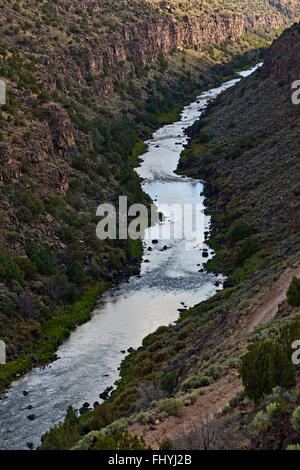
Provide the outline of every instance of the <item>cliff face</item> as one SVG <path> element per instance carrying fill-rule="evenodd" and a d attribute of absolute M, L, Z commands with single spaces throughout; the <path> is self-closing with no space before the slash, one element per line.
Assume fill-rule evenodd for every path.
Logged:
<path fill-rule="evenodd" d="M 154 18 L 128 28 L 124 28 L 121 34 L 115 37 L 113 46 L 110 38 L 104 39 L 104 52 L 103 43 L 95 45 L 95 49 L 89 57 L 91 70 L 96 74 L 100 74 L 106 64 L 112 68 L 132 55 L 139 58 L 145 66 L 149 61 L 156 60 L 159 54 L 168 54 L 173 50 L 184 50 L 184 48 L 190 48 L 196 51 L 213 44 L 219 45 L 228 40 L 234 40 L 247 33 L 261 27 L 278 29 L 285 24 L 285 18 L 276 16 L 272 17 L 256 15 L 252 17 L 246 17 L 234 13 L 208 16 L 204 14 L 196 20 L 186 17 L 182 22 Z M 107 94 L 113 90 L 113 82 L 109 79 L 104 79 L 101 84 L 100 90 Z M 133 67 L 124 67 L 118 75 L 118 79 L 125 79 Z"/>
<path fill-rule="evenodd" d="M 300 52 L 297 37 L 299 33 L 299 25 L 290 30 L 284 32 L 281 38 L 273 43 L 270 53 L 266 56 L 263 67 L 263 73 L 265 77 L 272 76 L 277 80 L 282 80 L 283 78 L 291 83 L 295 80 L 299 80 L 299 74 Z M 282 54 L 282 43 L 284 46 L 285 54 Z"/>
<path fill-rule="evenodd" d="M 116 32 L 101 34 L 99 38 L 94 36 L 90 38 L 83 37 L 81 45 L 64 46 L 60 55 L 55 51 L 44 57 L 45 63 L 44 71 L 47 76 L 46 88 L 52 94 L 59 85 L 58 74 L 68 76 L 72 68 L 72 80 L 80 85 L 84 85 L 88 72 L 96 78 L 93 88 L 95 95 L 113 93 L 115 80 L 125 80 L 131 73 L 135 73 L 136 68 L 133 62 L 127 59 L 134 58 L 141 62 L 144 66 L 157 59 L 160 54 L 167 54 L 177 50 L 181 51 L 187 48 L 197 51 L 211 45 L 219 45 L 228 40 L 235 40 L 245 34 L 263 29 L 268 31 L 281 29 L 291 21 L 290 16 L 275 8 L 258 11 L 231 11 L 207 12 L 200 7 L 197 17 L 191 17 L 187 14 L 182 16 L 162 15 L 157 11 L 150 13 L 147 19 L 140 19 L 141 14 L 132 25 L 119 25 Z M 74 10 L 69 7 L 53 5 L 53 13 L 60 17 Z M 300 9 L 295 3 L 291 16 L 295 18 L 300 14 Z M 78 66 L 77 57 L 83 55 L 87 58 L 82 69 L 82 64 Z M 102 76 L 105 70 L 115 70 L 111 76 Z M 94 8 L 87 1 L 84 9 Z"/>

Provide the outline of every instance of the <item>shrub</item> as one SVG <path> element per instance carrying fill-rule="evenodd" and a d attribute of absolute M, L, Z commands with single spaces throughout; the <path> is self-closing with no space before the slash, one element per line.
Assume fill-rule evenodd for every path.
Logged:
<path fill-rule="evenodd" d="M 169 416 L 179 416 L 181 412 L 183 406 L 182 402 L 173 398 L 169 399 L 159 400 L 158 405 L 161 412 L 165 411 L 168 415 Z"/>
<path fill-rule="evenodd" d="M 287 324 L 282 327 L 279 339 L 279 343 L 284 349 L 289 357 L 291 357 L 294 351 L 292 347 L 292 345 L 295 340 L 299 340 L 300 336 L 300 321 L 298 320 L 297 320 L 289 324 Z"/>
<path fill-rule="evenodd" d="M 108 255 L 107 262 L 107 266 L 111 269 L 115 269 L 117 270 L 122 269 L 122 264 L 120 258 L 116 253 L 112 252 Z"/>
<path fill-rule="evenodd" d="M 34 219 L 43 211 L 44 207 L 42 201 L 31 192 L 27 192 L 26 194 L 22 194 L 18 193 L 16 197 L 16 203 L 18 204 L 19 208 L 17 212 L 19 217 L 23 222 L 27 223 Z"/>
<path fill-rule="evenodd" d="M 31 260 L 37 267 L 39 273 L 45 275 L 50 275 L 54 273 L 55 267 L 54 257 L 50 250 L 46 249 L 38 249 L 36 253 L 32 256 Z"/>
<path fill-rule="evenodd" d="M 1 251 L 0 252 L 0 282 L 4 282 L 8 285 L 11 286 L 14 280 L 22 284 L 24 279 L 24 274 L 17 263 L 11 259 L 9 255 Z"/>
<path fill-rule="evenodd" d="M 300 306 L 300 279 L 294 277 L 291 282 L 291 283 L 287 292 L 287 300 L 289 304 L 290 305 L 295 307 Z"/>
<path fill-rule="evenodd" d="M 154 415 L 151 414 L 146 412 L 140 412 L 137 416 L 136 418 L 139 423 L 144 424 L 149 424 L 149 423 L 153 424 L 155 423 L 155 419 Z"/>
<path fill-rule="evenodd" d="M 60 196 L 56 195 L 51 195 L 53 196 L 50 196 L 47 202 L 46 208 L 49 213 L 58 218 L 63 212 L 66 206 L 65 202 Z"/>
<path fill-rule="evenodd" d="M 298 450 L 299 452 L 300 448 L 300 444 L 291 444 L 293 445 L 289 445 L 286 450 Z"/>
<path fill-rule="evenodd" d="M 242 246 L 236 257 L 236 265 L 238 266 L 242 266 L 248 258 L 249 258 L 257 252 L 257 247 L 256 243 L 253 239 L 249 238 L 251 239 L 244 241 Z"/>
<path fill-rule="evenodd" d="M 63 300 L 69 302 L 73 302 L 79 298 L 79 295 L 73 285 L 69 283 L 65 276 L 57 275 L 57 276 L 50 278 L 44 286 L 44 293 L 48 296 L 55 300 Z"/>
<path fill-rule="evenodd" d="M 214 381 L 212 377 L 208 376 L 200 376 L 198 384 L 199 387 L 205 387 L 209 385 Z"/>
<path fill-rule="evenodd" d="M 188 398 L 190 399 L 193 404 L 196 402 L 199 396 L 199 393 L 195 391 L 196 392 L 192 392 L 194 393 L 190 394 Z"/>
<path fill-rule="evenodd" d="M 93 450 L 146 450 L 144 438 L 139 438 L 136 436 L 131 436 L 127 431 L 123 433 L 117 432 L 113 435 L 107 435 L 100 438 L 94 445 Z"/>
<path fill-rule="evenodd" d="M 74 229 L 71 227 L 67 225 L 63 225 L 60 229 L 61 238 L 63 242 L 68 243 L 72 242 L 75 240 L 75 236 Z"/>
<path fill-rule="evenodd" d="M 173 391 L 175 387 L 177 379 L 175 371 L 172 371 L 164 376 L 161 381 L 160 385 L 162 390 L 164 390 L 169 394 L 171 394 Z"/>
<path fill-rule="evenodd" d="M 94 266 L 92 266 L 90 270 L 90 274 L 91 276 L 94 281 L 99 281 L 101 278 L 101 271 L 97 268 Z"/>
<path fill-rule="evenodd" d="M 259 429 L 268 427 L 270 423 L 269 420 L 268 415 L 262 410 L 256 414 L 256 415 L 253 421 L 253 425 L 257 428 L 259 428 Z"/>
<path fill-rule="evenodd" d="M 15 260 L 18 265 L 19 265 L 20 269 L 24 272 L 25 278 L 26 280 L 30 281 L 36 279 L 37 275 L 37 268 L 35 264 L 31 261 L 25 258 L 19 257 Z"/>
<path fill-rule="evenodd" d="M 205 387 L 209 385 L 214 381 L 213 377 L 201 375 L 202 376 L 191 376 L 184 380 L 181 385 L 181 389 L 185 391 L 191 389 L 196 388 Z"/>
<path fill-rule="evenodd" d="M 37 304 L 36 300 L 34 296 L 27 293 L 20 293 L 15 301 L 16 309 L 22 316 L 24 318 L 30 318 L 34 317 L 37 313 Z"/>
<path fill-rule="evenodd" d="M 67 273 L 68 277 L 70 281 L 76 284 L 83 285 L 86 281 L 86 275 L 81 265 L 77 260 L 76 262 L 72 263 L 70 267 L 68 268 Z"/>
<path fill-rule="evenodd" d="M 222 414 L 225 414 L 230 411 L 231 408 L 230 405 L 225 405 L 222 410 Z"/>
<path fill-rule="evenodd" d="M 230 245 L 234 245 L 239 241 L 252 235 L 253 231 L 252 227 L 250 225 L 243 221 L 239 221 L 235 223 L 231 229 L 228 234 L 228 238 Z"/>
<path fill-rule="evenodd" d="M 171 450 L 173 449 L 173 445 L 171 440 L 167 439 L 163 441 L 162 442 L 160 445 L 159 450 L 165 450 L 163 451 Z"/>
<path fill-rule="evenodd" d="M 111 404 L 105 402 L 100 405 L 101 406 L 96 407 L 88 421 L 85 424 L 85 431 L 88 432 L 95 430 L 99 430 L 107 426 L 112 423 L 113 419 L 112 410 Z"/>
<path fill-rule="evenodd" d="M 230 401 L 229 403 L 230 407 L 234 408 L 238 406 L 243 402 L 244 396 L 244 392 L 238 392 Z"/>
<path fill-rule="evenodd" d="M 290 388 L 295 385 L 295 369 L 285 350 L 278 343 L 274 343 L 269 341 L 259 344 L 253 344 L 248 347 L 248 352 L 242 358 L 242 365 L 240 370 L 240 374 L 244 385 L 247 396 L 256 402 L 266 394 L 271 393 L 273 388 L 278 385 L 283 387 Z"/>
<path fill-rule="evenodd" d="M 212 138 L 213 137 L 212 133 L 202 133 L 204 132 L 200 133 L 199 137 L 198 138 L 199 143 L 201 144 L 205 144 L 209 142 Z"/>
<path fill-rule="evenodd" d="M 300 431 L 300 407 L 298 407 L 294 410 L 293 414 L 291 418 L 291 422 L 292 426 L 295 431 Z"/>
<path fill-rule="evenodd" d="M 286 403 L 293 403 L 297 398 L 295 400 L 294 394 L 283 388 L 279 386 L 275 386 L 277 387 L 273 388 L 272 393 L 266 396 L 266 397 L 263 404 L 268 405 L 271 403 L 278 402 L 281 397 Z"/>
<path fill-rule="evenodd" d="M 270 403 L 267 407 L 266 410 L 268 417 L 271 421 L 275 419 L 280 418 L 286 415 L 287 413 L 287 405 L 283 398 L 281 397 L 280 397 L 277 402 Z"/>

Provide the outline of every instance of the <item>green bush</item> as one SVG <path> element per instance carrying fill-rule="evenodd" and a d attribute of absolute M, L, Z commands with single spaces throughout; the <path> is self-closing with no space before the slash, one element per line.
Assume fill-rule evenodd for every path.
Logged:
<path fill-rule="evenodd" d="M 70 406 L 67 411 L 66 418 L 63 424 L 59 424 L 55 426 L 43 436 L 43 442 L 47 440 L 46 450 L 59 450 L 70 449 L 80 438 L 79 428 L 78 423 L 78 419 L 72 407 Z M 41 449 L 45 449 L 44 448 L 42 443 Z"/>
<path fill-rule="evenodd" d="M 180 388 L 185 391 L 189 390 L 189 389 L 205 387 L 209 385 L 214 381 L 213 377 L 201 375 L 202 376 L 191 376 L 186 379 L 181 383 L 181 387 Z"/>
<path fill-rule="evenodd" d="M 108 403 L 107 402 L 103 402 L 100 406 L 97 406 L 91 415 L 91 416 L 85 424 L 84 429 L 87 433 L 94 430 L 99 430 L 106 427 L 107 426 L 113 422 L 112 406 Z"/>
<path fill-rule="evenodd" d="M 16 262 L 20 268 L 24 273 L 25 279 L 29 281 L 34 280 L 36 279 L 37 275 L 37 268 L 35 264 L 31 261 L 25 258 L 19 257 L 15 259 Z"/>
<path fill-rule="evenodd" d="M 295 340 L 299 340 L 300 336 L 300 320 L 295 320 L 297 321 L 292 322 L 289 324 L 284 325 L 281 329 L 279 340 L 279 344 L 283 347 L 289 357 L 291 357 L 294 351 L 295 351 L 292 347 L 292 345 Z"/>
<path fill-rule="evenodd" d="M 262 410 L 256 414 L 256 415 L 252 423 L 253 423 L 254 427 L 258 428 L 259 429 L 263 429 L 269 426 L 270 423 L 268 415 Z"/>
<path fill-rule="evenodd" d="M 296 307 L 300 306 L 300 279 L 294 277 L 291 282 L 291 283 L 287 292 L 287 302 L 288 300 L 289 305 Z"/>
<path fill-rule="evenodd" d="M 76 284 L 83 285 L 86 281 L 86 275 L 81 265 L 78 261 L 73 262 L 67 271 L 67 274 L 70 281 Z"/>
<path fill-rule="evenodd" d="M 53 274 L 55 270 L 55 266 L 56 262 L 55 255 L 50 249 L 39 248 L 36 242 L 31 239 L 27 239 L 25 243 L 25 251 L 29 259 L 35 264 L 37 268 L 39 273 L 45 275 L 49 275 Z"/>
<path fill-rule="evenodd" d="M 47 249 L 39 249 L 32 257 L 31 261 L 36 265 L 39 273 L 45 275 L 50 275 L 54 273 L 55 269 L 55 264 L 54 257 L 51 251 Z"/>
<path fill-rule="evenodd" d="M 168 416 L 179 416 L 183 407 L 183 403 L 180 401 L 173 398 L 168 399 L 160 400 L 158 403 L 159 410 L 168 414 Z"/>
<path fill-rule="evenodd" d="M 171 440 L 167 439 L 163 441 L 162 441 L 160 445 L 159 450 L 163 450 L 166 451 L 171 450 L 173 449 L 173 445 Z"/>
<path fill-rule="evenodd" d="M 298 450 L 299 452 L 300 448 L 300 444 L 292 444 L 294 445 L 289 445 L 286 450 Z"/>
<path fill-rule="evenodd" d="M 271 421 L 285 416 L 287 413 L 287 405 L 283 398 L 281 397 L 280 397 L 277 402 L 270 403 L 266 408 L 266 410 L 268 417 Z"/>
<path fill-rule="evenodd" d="M 294 410 L 293 414 L 291 418 L 291 422 L 292 426 L 295 431 L 300 431 L 300 407 L 298 407 Z"/>
<path fill-rule="evenodd" d="M 246 260 L 256 253 L 257 251 L 257 245 L 255 241 L 251 238 L 249 240 L 245 240 L 243 243 L 241 248 L 237 255 L 236 260 L 236 265 L 239 266 L 243 266 Z"/>
<path fill-rule="evenodd" d="M 228 238 L 229 242 L 231 245 L 235 245 L 238 241 L 242 240 L 252 235 L 253 231 L 252 227 L 250 225 L 243 221 L 237 221 L 230 230 L 228 234 Z"/>
<path fill-rule="evenodd" d="M 44 294 L 57 301 L 61 300 L 72 303 L 76 301 L 80 296 L 78 292 L 73 285 L 69 283 L 65 276 L 59 275 L 51 277 L 45 284 L 44 287 Z"/>
<path fill-rule="evenodd" d="M 164 376 L 161 380 L 160 385 L 162 390 L 166 391 L 170 395 L 173 391 L 175 387 L 177 379 L 176 373 L 177 372 L 173 371 Z"/>
<path fill-rule="evenodd" d="M 123 433 L 117 432 L 112 435 L 107 435 L 100 438 L 94 445 L 93 450 L 146 450 L 144 438 L 139 438 L 136 436 L 131 436 L 127 431 Z"/>
<path fill-rule="evenodd" d="M 107 266 L 111 269 L 115 269 L 117 270 L 122 269 L 122 263 L 120 257 L 117 253 L 112 252 L 108 255 L 107 262 Z"/>
<path fill-rule="evenodd" d="M 0 282 L 6 283 L 7 285 L 12 286 L 14 281 L 16 281 L 22 284 L 24 280 L 24 273 L 18 264 L 10 258 L 10 256 L 2 251 L 0 251 Z"/>
<path fill-rule="evenodd" d="M 44 206 L 41 200 L 37 197 L 31 192 L 28 192 L 25 194 L 18 193 L 16 197 L 16 203 L 19 207 L 17 212 L 18 216 L 23 222 L 27 223 L 33 220 L 44 210 Z"/>
<path fill-rule="evenodd" d="M 149 413 L 145 412 L 140 412 L 137 416 L 136 418 L 139 423 L 144 424 L 150 424 L 148 423 L 154 424 L 155 422 L 155 416 Z"/>
<path fill-rule="evenodd" d="M 248 347 L 248 352 L 242 358 L 242 365 L 240 371 L 240 375 L 244 385 L 246 395 L 257 403 L 265 394 L 271 393 L 274 386 L 281 386 L 289 389 L 295 385 L 295 368 L 283 347 L 276 342 L 268 341 L 260 344 L 253 344 Z"/>

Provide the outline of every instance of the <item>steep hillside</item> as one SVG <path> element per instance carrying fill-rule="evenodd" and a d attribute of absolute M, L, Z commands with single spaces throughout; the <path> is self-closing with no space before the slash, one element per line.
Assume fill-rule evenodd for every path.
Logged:
<path fill-rule="evenodd" d="M 118 194 L 128 194 L 130 201 L 144 201 L 140 183 L 131 169 L 145 146 L 140 141 L 161 123 L 173 118 L 186 97 L 205 86 L 233 73 L 233 68 L 257 59 L 272 37 L 298 16 L 299 6 L 293 0 L 276 3 L 258 0 L 243 2 L 196 2 L 60 1 L 53 2 L 24 0 L 15 2 L 3 1 L 0 7 L 0 76 L 5 82 L 8 90 L 7 103 L 0 109 L 0 187 L 1 193 L 0 268 L 0 337 L 6 341 L 9 364 L 0 368 L 0 376 L 4 386 L 14 374 L 25 370 L 33 363 L 43 363 L 52 358 L 55 347 L 73 326 L 89 318 L 89 312 L 108 282 L 116 282 L 123 276 L 137 271 L 141 248 L 139 243 L 126 242 L 104 243 L 95 238 L 95 208 L 104 201 L 116 201 Z"/>
<path fill-rule="evenodd" d="M 216 255 L 205 268 L 224 273 L 228 276 L 224 289 L 209 300 L 183 312 L 176 326 L 160 328 L 144 340 L 143 346 L 129 355 L 122 363 L 122 377 L 115 392 L 109 400 L 94 411 L 55 428 L 44 436 L 43 448 L 62 448 L 75 446 L 84 449 L 105 446 L 105 436 L 127 429 L 133 434 L 143 435 L 147 444 L 158 446 L 164 441 L 163 448 L 283 448 L 300 442 L 299 428 L 294 417 L 290 422 L 291 415 L 299 404 L 299 392 L 290 393 L 278 388 L 272 393 L 272 382 L 267 397 L 255 404 L 241 392 L 243 387 L 238 375 L 242 357 L 249 343 L 260 344 L 267 339 L 274 341 L 283 327 L 300 318 L 300 302 L 285 299 L 293 276 L 300 277 L 300 225 L 299 178 L 300 108 L 291 103 L 291 83 L 298 75 L 300 67 L 300 25 L 296 24 L 272 44 L 261 69 L 226 92 L 211 106 L 206 116 L 190 129 L 191 142 L 182 155 L 179 171 L 206 180 L 205 194 L 209 212 L 212 216 L 212 235 L 209 243 L 216 250 Z M 214 412 L 219 412 L 230 399 L 230 403 L 219 417 L 212 421 Z M 288 356 L 286 368 L 294 369 Z"/>

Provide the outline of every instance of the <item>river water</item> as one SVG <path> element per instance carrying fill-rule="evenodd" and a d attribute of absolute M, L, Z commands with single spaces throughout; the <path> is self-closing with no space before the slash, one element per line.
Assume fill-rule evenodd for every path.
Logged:
<path fill-rule="evenodd" d="M 44 432 L 63 419 L 69 404 L 78 409 L 86 402 L 100 401 L 99 394 L 119 378 L 118 368 L 126 350 L 130 347 L 139 348 L 144 337 L 161 325 L 168 325 L 176 320 L 183 305 L 190 307 L 211 296 L 222 287 L 222 277 L 200 271 L 203 263 L 210 258 L 203 258 L 204 232 L 209 230 L 210 219 L 203 212 L 202 184 L 198 181 L 175 174 L 180 155 L 187 141 L 184 131 L 200 117 L 210 100 L 228 88 L 235 85 L 240 79 L 236 79 L 201 94 L 197 100 L 184 108 L 180 121 L 163 127 L 156 132 L 148 143 L 148 151 L 142 157 L 141 166 L 136 170 L 143 179 L 143 187 L 166 217 L 163 222 L 146 231 L 144 243 L 144 257 L 141 269 L 141 276 L 135 276 L 105 294 L 96 308 L 90 321 L 76 329 L 58 351 L 59 359 L 44 369 L 36 368 L 12 384 L 7 394 L 8 398 L 0 402 L 0 449 L 26 449 L 26 443 L 31 442 L 37 447 Z M 182 239 L 177 236 L 181 222 L 177 212 L 168 211 L 166 204 L 192 205 L 192 212 L 187 214 L 187 221 L 195 231 L 197 219 L 197 237 L 184 231 Z M 253 72 L 259 65 L 239 74 L 244 77 Z M 162 239 L 169 231 L 162 233 L 166 228 L 170 229 L 171 239 Z M 27 420 L 32 413 L 38 417 L 33 421 Z M 23 390 L 28 391 L 28 396 L 23 396 Z M 214 254 L 208 249 L 209 257 Z M 32 405 L 31 411 L 25 408 Z M 219 288 L 214 284 L 219 281 Z M 154 238 L 159 242 L 153 244 Z"/>

